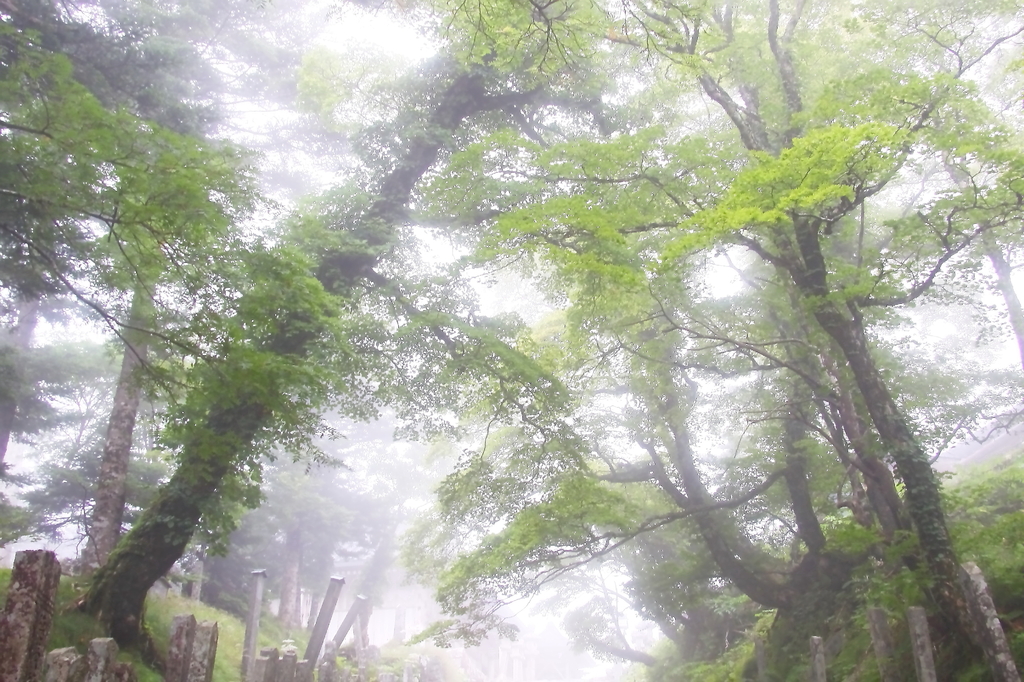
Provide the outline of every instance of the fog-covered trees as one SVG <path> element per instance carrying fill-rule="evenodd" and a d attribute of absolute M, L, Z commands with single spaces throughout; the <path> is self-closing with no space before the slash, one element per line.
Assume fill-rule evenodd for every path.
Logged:
<path fill-rule="evenodd" d="M 621 633 L 612 604 L 630 603 L 689 659 L 718 656 L 734 634 L 774 608 L 768 658 L 779 672 L 793 668 L 793 643 L 833 622 L 868 568 L 918 584 L 945 635 L 967 632 L 941 487 L 929 460 L 952 441 L 1018 420 L 1023 378 L 993 341 L 1024 336 L 1012 277 L 1024 208 L 1017 66 L 1024 24 L 1015 3 L 876 2 L 526 3 L 499 1 L 422 7 L 438 54 L 417 64 L 381 63 L 316 47 L 302 57 L 290 28 L 271 46 L 256 40 L 258 22 L 232 4 L 232 30 L 210 38 L 215 60 L 205 63 L 182 34 L 187 15 L 206 31 L 209 10 L 183 2 L 142 23 L 133 5 L 103 7 L 108 19 L 131 27 L 140 51 L 83 19 L 50 16 L 48 34 L 8 21 L 3 80 L 4 297 L 11 331 L 4 358 L 28 354 L 35 307 L 83 303 L 125 342 L 115 433 L 130 447 L 129 420 L 145 390 L 166 406 L 159 444 L 174 460 L 175 470 L 97 574 L 84 603 L 124 644 L 136 640 L 145 590 L 182 555 L 197 525 L 229 529 L 238 503 L 257 504 L 266 453 L 316 458 L 326 410 L 360 421 L 392 407 L 405 435 L 448 440 L 463 453 L 437 492 L 437 508 L 413 529 L 407 557 L 419 575 L 438 581 L 440 603 L 454 617 L 434 634 L 478 637 L 501 622 L 500 605 L 573 575 L 575 596 L 594 584 L 591 564 L 607 561 L 618 581 L 569 618 L 584 645 L 650 663 Z M 252 99 L 286 106 L 304 157 L 332 154 L 325 190 L 304 198 L 265 235 L 241 227 L 259 201 L 249 157 L 234 147 L 198 136 L 214 130 L 215 101 L 230 107 L 242 90 L 218 80 L 225 70 L 253 75 Z M 151 64 L 147 36 L 174 36 L 182 61 L 133 93 L 67 34 L 77 20 L 89 38 L 125 50 L 132 64 Z M 507 272 L 550 309 L 490 315 L 477 282 Z M 12 405 L 29 414 L 32 382 L 13 359 L 0 398 L 0 442 Z M 293 556 L 299 556 L 307 510 L 278 508 L 269 516 Z M 281 587 L 287 614 L 295 593 L 292 579 Z M 943 324 L 957 328 L 945 341 L 929 338 Z M 271 159 L 286 148 L 264 139 Z"/>

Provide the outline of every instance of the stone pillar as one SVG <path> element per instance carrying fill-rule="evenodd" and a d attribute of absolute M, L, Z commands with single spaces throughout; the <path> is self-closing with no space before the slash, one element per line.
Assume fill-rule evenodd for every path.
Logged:
<path fill-rule="evenodd" d="M 294 678 L 294 682 L 314 682 L 313 674 L 315 661 L 306 660 L 302 660 L 297 662 Z"/>
<path fill-rule="evenodd" d="M 824 645 L 822 638 L 813 635 L 810 639 L 811 666 L 810 677 L 811 682 L 826 682 L 826 669 Z"/>
<path fill-rule="evenodd" d="M 83 682 L 110 682 L 110 678 L 114 675 L 119 649 L 113 638 L 97 638 L 90 641 L 86 656 L 86 673 Z"/>
<path fill-rule="evenodd" d="M 325 639 L 342 589 L 345 583 L 345 579 L 341 577 L 331 577 L 323 600 L 308 644 L 303 656 L 305 660 L 314 661 L 318 660 Z"/>
<path fill-rule="evenodd" d="M 251 678 L 251 682 L 276 682 L 276 677 L 278 661 L 278 651 L 274 648 L 265 648 L 260 651 L 260 655 L 255 658 Z"/>
<path fill-rule="evenodd" d="M 908 625 L 911 637 L 914 661 L 918 682 L 937 682 L 936 670 L 934 665 L 933 652 L 927 620 L 926 611 L 921 607 L 910 607 L 907 611 Z"/>
<path fill-rule="evenodd" d="M 972 561 L 961 565 L 959 574 L 960 582 L 966 598 L 969 614 L 991 670 L 994 682 L 1020 682 L 1021 678 L 1015 666 L 1008 642 L 999 620 L 988 586 L 980 569 Z"/>
<path fill-rule="evenodd" d="M 197 625 L 195 617 L 191 615 L 180 615 L 173 618 L 168 648 L 164 679 L 165 682 L 188 682 L 189 669 L 193 653 L 193 647 Z"/>
<path fill-rule="evenodd" d="M 85 658 L 79 654 L 75 648 L 70 647 L 54 650 L 48 653 L 45 659 L 45 675 L 42 682 L 71 682 L 84 678 L 86 667 Z"/>
<path fill-rule="evenodd" d="M 293 652 L 286 652 L 278 662 L 277 676 L 275 682 L 294 682 L 294 680 L 297 664 L 297 654 Z"/>
<path fill-rule="evenodd" d="M 192 657 L 189 666 L 187 682 L 212 682 L 213 670 L 216 657 L 219 634 L 217 622 L 205 621 L 197 626 L 192 647 Z"/>
<path fill-rule="evenodd" d="M 252 572 L 252 580 L 250 596 L 249 614 L 246 623 L 241 666 L 241 682 L 250 682 L 250 674 L 256 655 L 258 643 L 259 622 L 262 605 L 262 599 L 264 584 L 266 577 L 266 571 L 261 569 Z"/>
<path fill-rule="evenodd" d="M 366 597 L 358 594 L 340 626 L 333 640 L 336 648 L 340 648 L 344 642 L 345 638 L 362 611 L 368 604 L 370 600 Z"/>
<path fill-rule="evenodd" d="M 328 641 L 324 649 L 324 655 L 317 669 L 317 682 L 337 682 L 336 651 L 336 647 L 333 641 Z"/>
<path fill-rule="evenodd" d="M 894 652 L 894 647 L 891 630 L 889 626 L 886 613 L 882 608 L 870 607 L 867 611 L 867 620 L 874 653 L 882 682 L 900 682 L 896 674 L 894 663 L 895 659 Z"/>
<path fill-rule="evenodd" d="M 5 608 L 0 618 L 0 682 L 35 682 L 42 678 L 46 644 L 51 629 L 56 594 L 60 577 L 60 565 L 53 552 L 38 550 L 17 552 L 10 581 Z"/>

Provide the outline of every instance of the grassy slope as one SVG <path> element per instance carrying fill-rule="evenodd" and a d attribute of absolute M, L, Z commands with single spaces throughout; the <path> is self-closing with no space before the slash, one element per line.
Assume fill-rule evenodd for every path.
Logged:
<path fill-rule="evenodd" d="M 146 626 L 160 653 L 166 653 L 173 618 L 177 615 L 193 614 L 198 621 L 210 620 L 218 622 L 218 651 L 213 678 L 214 682 L 240 682 L 240 661 L 245 628 L 243 622 L 233 615 L 191 600 L 174 596 L 165 598 L 150 598 L 147 603 Z M 73 578 L 63 577 L 58 593 L 57 608 L 47 650 L 73 646 L 83 653 L 92 638 L 103 636 L 91 618 L 75 610 L 74 604 L 80 592 Z M 260 647 L 279 647 L 285 638 L 295 639 L 300 652 L 304 650 L 308 637 L 305 631 L 287 633 L 271 615 L 265 614 L 261 620 Z M 162 675 L 144 665 L 135 652 L 121 652 L 119 660 L 133 662 L 140 682 L 162 682 Z M 3 568 L 0 572 L 0 602 L 5 600 L 11 571 Z"/>

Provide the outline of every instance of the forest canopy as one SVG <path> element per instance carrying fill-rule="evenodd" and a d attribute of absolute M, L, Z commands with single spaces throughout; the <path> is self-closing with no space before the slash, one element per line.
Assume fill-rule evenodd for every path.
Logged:
<path fill-rule="evenodd" d="M 299 575 L 321 576 L 346 551 L 385 561 L 400 534 L 407 571 L 433 588 L 447 616 L 422 636 L 477 641 L 505 623 L 508 603 L 540 595 L 553 601 L 577 643 L 599 655 L 646 664 L 653 679 L 729 679 L 729 665 L 750 674 L 751 633 L 766 638 L 769 668 L 782 680 L 803 673 L 807 636 L 862 630 L 865 606 L 925 606 L 953 676 L 981 660 L 957 576 L 961 561 L 979 561 L 1005 614 L 1017 610 L 1024 554 L 995 551 L 1023 537 L 1014 463 L 995 477 L 952 489 L 933 464 L 948 448 L 1011 434 L 1024 413 L 1024 312 L 1014 284 L 1024 238 L 1023 7 L 1011 0 L 757 0 L 730 2 L 535 0 L 351 4 L 91 0 L 70 8 L 32 1 L 1 7 L 0 58 L 0 464 L 11 442 L 29 448 L 30 474 L 8 467 L 2 538 L 45 532 L 86 537 L 81 564 L 91 578 L 81 603 L 124 645 L 138 643 L 145 591 L 177 563 L 210 550 L 242 557 L 246 529 L 262 528 L 311 564 L 283 568 L 282 603 L 294 604 Z M 323 33 L 323 13 L 420 35 L 422 58 L 339 43 Z M 335 469 L 341 441 L 391 443 L 380 428 L 425 447 L 391 449 L 376 477 L 396 482 L 385 495 Z M 664 635 L 664 647 L 640 651 L 621 626 L 625 620 L 648 620 Z M 87 328 L 105 343 L 73 348 L 59 339 Z M 836 666 L 854 673 L 857 639 L 849 636 Z M 322 503 L 288 506 L 278 491 L 299 489 Z M 323 509 L 351 520 L 332 535 Z M 302 477 L 318 466 L 330 472 L 314 485 Z M 230 604 L 230 580 L 216 594 Z"/>

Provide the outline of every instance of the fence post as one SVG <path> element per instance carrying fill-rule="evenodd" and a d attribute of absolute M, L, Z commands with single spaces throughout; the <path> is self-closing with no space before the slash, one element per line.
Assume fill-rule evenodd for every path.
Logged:
<path fill-rule="evenodd" d="M 262 606 L 262 598 L 266 572 L 263 568 L 252 572 L 252 580 L 249 609 L 244 638 L 241 668 L 241 682 L 250 682 L 250 672 L 253 668 L 258 642 L 259 623 Z"/>
<path fill-rule="evenodd" d="M 909 607 L 907 611 L 908 625 L 912 643 L 914 661 L 918 682 L 937 682 L 936 671 L 933 658 L 933 651 L 928 626 L 926 612 L 922 607 Z"/>
<path fill-rule="evenodd" d="M 56 595 L 60 577 L 60 565 L 53 552 L 41 550 L 17 552 L 12 573 L 5 607 L 0 619 L 0 682 L 15 682 L 34 681 L 42 678 L 46 644 L 52 623 Z"/>
<path fill-rule="evenodd" d="M 876 607 L 869 607 L 867 611 L 867 616 L 869 631 L 880 676 L 882 682 L 899 682 L 894 669 L 894 647 L 891 630 L 889 626 L 886 613 L 883 609 Z"/>
<path fill-rule="evenodd" d="M 318 615 L 306 649 L 303 658 L 312 662 L 318 660 L 325 639 L 345 581 L 343 577 L 331 577 L 324 598 L 321 603 Z"/>
<path fill-rule="evenodd" d="M 219 631 L 217 622 L 205 621 L 197 626 L 192 647 L 192 656 L 188 671 L 187 682 L 212 682 L 212 678 L 219 637 Z"/>
<path fill-rule="evenodd" d="M 987 661 L 992 673 L 994 682 L 1020 682 L 1020 676 L 1017 670 L 988 587 L 981 570 L 972 562 L 967 562 L 960 567 L 959 578 L 967 601 L 968 611 L 976 633 L 981 642 Z"/>

